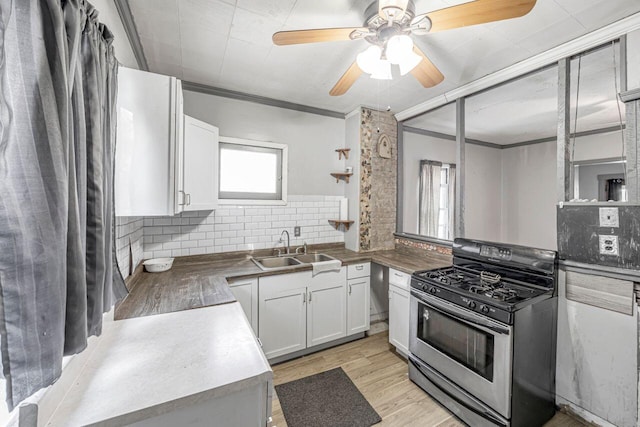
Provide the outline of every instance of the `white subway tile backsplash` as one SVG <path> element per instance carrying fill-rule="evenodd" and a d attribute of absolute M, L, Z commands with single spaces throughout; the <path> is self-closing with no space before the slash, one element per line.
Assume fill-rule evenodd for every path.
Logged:
<path fill-rule="evenodd" d="M 336 231 L 326 220 L 337 219 L 339 215 L 339 201 L 341 196 L 295 196 L 290 196 L 287 205 L 270 207 L 240 206 L 225 206 L 215 211 L 186 212 L 175 217 L 157 218 L 133 218 L 122 223 L 128 226 L 127 230 L 139 230 L 140 238 L 139 256 L 146 258 L 166 256 L 180 256 L 282 247 L 279 238 L 283 230 L 288 229 L 292 246 L 298 246 L 305 242 L 309 244 L 344 242 L 344 232 Z M 293 231 L 294 226 L 301 226 L 301 237 L 294 237 Z M 119 240 L 126 248 L 128 255 L 128 241 L 124 243 Z"/>

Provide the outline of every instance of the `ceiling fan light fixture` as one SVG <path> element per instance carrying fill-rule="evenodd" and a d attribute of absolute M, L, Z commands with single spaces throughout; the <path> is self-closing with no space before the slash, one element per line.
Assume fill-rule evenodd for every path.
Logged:
<path fill-rule="evenodd" d="M 413 51 L 414 44 L 412 39 L 407 35 L 397 35 L 390 38 L 387 43 L 386 50 L 386 57 L 390 63 L 399 65 L 401 75 L 403 76 L 409 72 L 421 62 L 422 58 Z"/>
<path fill-rule="evenodd" d="M 391 24 L 395 21 L 401 20 L 404 15 L 408 5 L 409 1 L 407 0 L 379 0 L 379 16 L 387 20 Z"/>
<path fill-rule="evenodd" d="M 357 55 L 356 61 L 359 68 L 365 73 L 370 74 L 371 78 L 378 79 L 392 79 L 391 68 L 390 62 L 381 58 L 382 54 L 382 49 L 376 45 L 372 45 L 364 51 Z"/>

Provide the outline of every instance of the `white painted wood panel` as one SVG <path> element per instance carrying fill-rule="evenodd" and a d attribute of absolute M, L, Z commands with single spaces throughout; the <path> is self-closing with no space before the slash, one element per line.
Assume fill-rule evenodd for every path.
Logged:
<path fill-rule="evenodd" d="M 409 291 L 390 283 L 389 290 L 389 342 L 397 348 L 403 355 L 408 355 L 409 335 L 409 325 L 410 319 L 409 314 L 410 306 Z"/>
<path fill-rule="evenodd" d="M 259 313 L 259 335 L 265 355 L 268 359 L 304 349 L 307 345 L 306 334 L 306 288 L 299 288 L 288 291 L 260 296 Z"/>
<path fill-rule="evenodd" d="M 250 279 L 248 280 L 234 282 L 229 284 L 232 293 L 241 305 L 250 324 L 255 334 L 258 335 L 258 279 Z"/>
<path fill-rule="evenodd" d="M 406 290 L 409 290 L 411 276 L 408 274 L 392 268 L 389 268 L 389 283 Z"/>
<path fill-rule="evenodd" d="M 219 131 L 217 127 L 185 115 L 184 120 L 184 175 L 185 211 L 212 210 L 218 206 L 218 174 L 219 170 L 218 159 L 218 151 Z"/>
<path fill-rule="evenodd" d="M 348 280 L 347 285 L 347 336 L 369 330 L 370 326 L 370 276 L 353 279 Z"/>
<path fill-rule="evenodd" d="M 332 341 L 346 336 L 346 288 L 344 279 L 338 283 L 330 281 L 324 285 L 315 284 L 308 292 L 307 309 L 307 346 L 310 347 Z"/>
<path fill-rule="evenodd" d="M 181 121 L 183 117 L 180 84 L 176 78 L 127 68 L 120 66 L 118 78 L 118 100 L 117 104 L 118 122 L 116 146 L 115 177 L 115 194 L 116 216 L 139 216 L 174 215 L 179 202 L 176 198 L 179 183 L 175 180 L 181 175 L 175 171 L 177 150 L 180 146 L 182 137 Z"/>
<path fill-rule="evenodd" d="M 307 296 L 307 287 L 310 277 L 310 272 L 295 273 L 263 277 L 259 279 L 259 294 L 258 321 L 259 337 L 263 346 L 263 351 L 268 359 L 307 348 L 306 332 L 307 316 L 306 300 Z"/>
<path fill-rule="evenodd" d="M 352 279 L 366 277 L 370 277 L 370 262 L 354 264 L 347 266 L 347 279 Z"/>

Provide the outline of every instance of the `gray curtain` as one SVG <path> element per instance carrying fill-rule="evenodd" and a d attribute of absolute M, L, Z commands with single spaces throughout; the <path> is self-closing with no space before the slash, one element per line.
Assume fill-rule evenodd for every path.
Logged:
<path fill-rule="evenodd" d="M 440 200 L 441 173 L 442 163 L 434 161 L 422 160 L 420 165 L 419 209 L 418 222 L 419 235 L 438 237 L 438 231 Z"/>
<path fill-rule="evenodd" d="M 97 11 L 84 0 L 0 0 L 0 329 L 3 374 L 6 380 L 8 406 L 12 408 L 34 392 L 53 383 L 61 375 L 61 357 L 82 351 L 86 347 L 87 337 L 101 332 L 102 313 L 110 309 L 114 301 L 127 293 L 122 277 L 116 266 L 114 247 L 113 178 L 115 139 L 115 109 L 117 65 L 113 52 L 111 32 L 97 21 Z"/>

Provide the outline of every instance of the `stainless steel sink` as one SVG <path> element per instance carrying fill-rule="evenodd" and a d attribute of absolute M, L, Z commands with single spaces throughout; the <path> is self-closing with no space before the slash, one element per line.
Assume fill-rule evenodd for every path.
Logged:
<path fill-rule="evenodd" d="M 332 261 L 336 259 L 326 254 L 320 253 L 311 253 L 307 254 L 301 254 L 294 257 L 302 263 L 313 263 L 317 262 Z"/>
<path fill-rule="evenodd" d="M 298 266 L 303 263 L 291 256 L 281 257 L 283 256 L 273 256 L 271 257 L 251 258 L 256 265 L 263 270 L 267 270 L 282 269 L 292 268 Z"/>
<path fill-rule="evenodd" d="M 251 260 L 261 269 L 266 271 L 273 270 L 284 270 L 306 264 L 336 260 L 332 257 L 322 253 L 310 253 L 308 254 L 301 254 L 293 255 L 260 257 L 256 258 L 252 257 Z"/>

